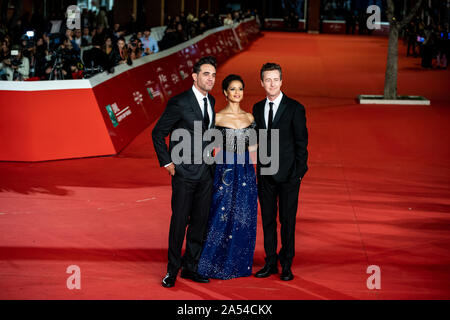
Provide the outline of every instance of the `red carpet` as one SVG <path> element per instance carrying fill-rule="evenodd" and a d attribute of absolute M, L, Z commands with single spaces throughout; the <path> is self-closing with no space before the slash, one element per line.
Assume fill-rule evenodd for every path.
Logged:
<path fill-rule="evenodd" d="M 273 276 L 267 279 L 244 278 L 200 284 L 179 278 L 174 288 L 166 289 L 159 285 L 166 269 L 171 187 L 168 174 L 158 166 L 151 142 L 150 126 L 118 156 L 37 163 L 0 162 L 0 299 L 448 299 L 450 295 L 450 134 L 448 129 L 450 117 L 449 70 L 421 70 L 419 59 L 404 57 L 405 48 L 400 45 L 399 78 L 399 94 L 423 95 L 431 100 L 432 106 L 360 106 L 355 99 L 358 94 L 382 94 L 387 39 L 374 37 L 280 33 L 266 33 L 248 49 L 219 67 L 214 93 L 219 111 L 225 103 L 220 92 L 221 81 L 228 73 L 239 73 L 246 82 L 244 107 L 248 109 L 265 94 L 259 83 L 259 69 L 264 62 L 275 61 L 283 65 L 283 92 L 305 104 L 310 138 L 310 170 L 302 183 L 296 237 L 296 255 L 293 268 L 295 279 L 286 283 Z M 81 268 L 81 290 L 68 290 L 66 268 L 75 264 Z M 369 290 L 366 285 L 369 265 L 378 265 L 381 271 L 381 289 Z M 259 216 L 254 271 L 262 267 L 264 257 L 262 232 Z"/>

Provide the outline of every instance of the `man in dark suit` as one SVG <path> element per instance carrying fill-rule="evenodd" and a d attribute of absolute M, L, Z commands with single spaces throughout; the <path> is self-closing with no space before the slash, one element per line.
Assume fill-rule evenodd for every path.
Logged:
<path fill-rule="evenodd" d="M 282 78 L 281 66 L 274 63 L 265 63 L 260 72 L 262 86 L 266 92 L 266 98 L 253 106 L 253 113 L 258 129 L 268 129 L 267 140 L 259 140 L 259 145 L 266 143 L 270 158 L 278 157 L 279 169 L 273 174 L 265 175 L 263 171 L 266 165 L 262 164 L 259 156 L 257 165 L 258 193 L 261 209 L 264 238 L 265 258 L 265 266 L 255 274 L 256 277 L 263 278 L 279 272 L 277 264 L 279 259 L 282 269 L 281 280 L 289 281 L 294 277 L 291 270 L 292 261 L 295 254 L 295 229 L 300 183 L 307 170 L 307 153 L 308 136 L 304 106 L 295 100 L 288 97 L 281 92 Z M 279 205 L 279 218 L 281 226 L 281 249 L 277 255 L 277 211 Z M 278 129 L 279 139 L 272 141 L 270 131 Z M 278 155 L 270 152 L 278 142 Z"/>
<path fill-rule="evenodd" d="M 154 146 L 160 165 L 168 171 L 172 178 L 172 215 L 170 224 L 167 273 L 162 282 L 163 287 L 170 287 L 174 286 L 179 269 L 182 268 L 181 277 L 204 283 L 210 281 L 197 273 L 197 266 L 201 253 L 203 239 L 209 213 L 213 182 L 214 167 L 206 163 L 203 158 L 203 151 L 209 144 L 202 139 L 201 150 L 194 150 L 195 145 L 194 140 L 206 130 L 213 127 L 215 122 L 214 99 L 208 92 L 214 87 L 216 72 L 216 61 L 214 57 L 208 56 L 200 59 L 194 66 L 192 76 L 194 85 L 190 89 L 172 98 L 168 102 L 165 110 L 153 129 L 152 135 Z M 184 131 L 190 133 L 186 142 L 183 137 L 180 141 L 170 141 L 168 150 L 165 140 L 167 136 L 181 135 Z M 186 233 L 186 250 L 182 259 L 181 252 L 185 235 Z M 175 159 L 182 156 L 182 161 Z M 212 157 L 209 152 L 207 157 Z"/>

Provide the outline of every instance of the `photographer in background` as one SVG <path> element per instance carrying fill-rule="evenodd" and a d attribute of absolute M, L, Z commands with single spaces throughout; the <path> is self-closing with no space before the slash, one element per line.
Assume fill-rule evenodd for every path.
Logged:
<path fill-rule="evenodd" d="M 35 36 L 35 30 L 31 30 L 26 32 L 26 33 L 22 38 L 22 56 L 27 58 L 29 62 L 29 80 L 38 80 L 34 78 L 36 75 L 36 67 L 40 67 L 37 64 L 37 41 L 38 40 L 42 41 L 42 39 Z"/>
<path fill-rule="evenodd" d="M 4 60 L 10 57 L 10 49 L 8 45 L 8 41 L 3 40 L 1 41 L 0 50 L 0 80 L 7 80 L 6 77 L 6 73 L 4 69 L 3 68 L 3 64 L 2 64 Z"/>
<path fill-rule="evenodd" d="M 124 64 L 125 63 L 129 65 L 132 65 L 131 55 L 130 54 L 127 46 L 124 37 L 120 37 L 117 42 L 117 45 L 114 51 L 113 56 L 114 65 L 120 64 Z"/>
<path fill-rule="evenodd" d="M 159 42 L 159 46 L 161 50 L 164 50 L 176 45 L 177 43 L 177 35 L 176 30 L 173 24 L 169 24 L 165 30 L 164 32 L 164 36 L 162 38 Z"/>
<path fill-rule="evenodd" d="M 36 41 L 36 45 L 31 52 L 32 54 L 30 60 L 29 58 L 30 64 L 30 77 L 37 77 L 41 79 L 45 72 L 45 67 L 47 62 L 46 57 L 48 54 L 47 46 L 45 42 L 43 37 L 38 37 Z"/>
<path fill-rule="evenodd" d="M 82 47 L 88 46 L 92 44 L 92 36 L 90 35 L 90 31 L 89 27 L 84 27 L 83 29 L 83 33 L 82 37 L 81 46 Z"/>
<path fill-rule="evenodd" d="M 144 30 L 144 36 L 140 39 L 143 45 L 144 53 L 144 55 L 148 55 L 150 54 L 159 52 L 159 48 L 157 43 L 155 39 L 151 36 L 151 28 L 147 26 Z"/>
<path fill-rule="evenodd" d="M 22 51 L 19 45 L 13 45 L 10 52 L 10 55 L 3 60 L 0 64 L 0 69 L 4 71 L 2 78 L 2 80 L 13 81 L 22 81 L 28 79 L 29 75 L 29 62 L 28 58 L 22 56 Z"/>
<path fill-rule="evenodd" d="M 126 35 L 125 29 L 119 23 L 115 23 L 112 32 L 112 39 L 113 43 L 116 43 L 119 38 Z"/>
<path fill-rule="evenodd" d="M 97 37 L 93 41 L 93 47 L 83 53 L 84 72 L 83 73 L 84 77 L 87 78 L 101 72 L 106 71 L 109 73 L 113 72 L 113 68 L 114 66 L 112 62 L 109 58 L 106 52 L 101 48 L 102 44 Z"/>
<path fill-rule="evenodd" d="M 111 64 L 114 65 L 113 57 L 114 49 L 114 44 L 113 37 L 114 36 L 110 35 L 105 38 L 105 42 L 104 43 L 101 47 L 104 52 L 105 52 L 107 56 L 109 61 L 111 61 Z"/>
<path fill-rule="evenodd" d="M 142 43 L 137 37 L 133 36 L 130 40 L 129 44 L 128 45 L 128 49 L 130 56 L 132 60 L 135 60 L 141 57 L 144 51 L 144 49 Z"/>
<path fill-rule="evenodd" d="M 71 50 L 73 50 L 78 54 L 79 54 L 81 50 L 74 37 L 75 35 L 74 31 L 69 29 L 66 29 L 65 37 L 65 41 L 69 41 L 71 45 Z M 81 42 L 81 33 L 80 35 L 80 44 Z M 66 47 L 68 47 L 67 44 Z"/>
<path fill-rule="evenodd" d="M 82 33 L 80 29 L 75 29 L 74 33 L 73 34 L 73 40 L 80 49 L 81 49 L 82 45 Z"/>
<path fill-rule="evenodd" d="M 47 60 L 48 62 L 45 68 L 45 73 L 44 78 L 48 80 L 52 80 L 73 79 L 72 73 L 78 72 L 78 64 L 81 63 L 78 52 L 73 48 L 72 41 L 67 37 L 62 36 L 62 43 L 60 39 L 57 43 L 61 43 L 51 51 L 51 55 L 47 56 Z"/>
<path fill-rule="evenodd" d="M 227 13 L 227 14 L 224 20 L 223 21 L 223 25 L 226 26 L 232 26 L 234 23 L 231 13 Z"/>
<path fill-rule="evenodd" d="M 5 58 L 9 57 L 10 53 L 10 51 L 9 46 L 7 41 L 3 40 L 0 43 L 0 64 Z"/>

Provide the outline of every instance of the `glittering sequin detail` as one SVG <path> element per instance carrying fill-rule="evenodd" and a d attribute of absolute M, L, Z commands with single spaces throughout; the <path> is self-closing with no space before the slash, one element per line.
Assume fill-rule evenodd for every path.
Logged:
<path fill-rule="evenodd" d="M 239 277 L 250 276 L 252 271 L 253 259 L 256 237 L 257 207 L 257 191 L 255 171 L 248 152 L 248 141 L 239 141 L 239 139 L 246 139 L 245 131 L 254 127 L 253 123 L 250 127 L 240 129 L 222 128 L 225 134 L 231 134 L 227 131 L 243 131 L 237 135 L 237 145 L 244 143 L 246 151 L 240 154 L 245 156 L 245 163 L 236 161 L 241 150 L 224 146 L 224 153 L 229 153 L 233 150 L 234 163 L 217 164 L 214 179 L 214 189 L 209 217 L 207 232 L 198 266 L 198 273 L 209 278 L 228 279 Z"/>
<path fill-rule="evenodd" d="M 255 129 L 256 123 L 254 122 L 247 127 L 239 129 L 234 129 L 218 126 L 216 126 L 216 129 L 221 130 L 223 137 L 224 144 L 223 149 L 228 152 L 236 153 L 241 154 L 245 153 L 248 149 L 248 147 L 252 137 L 256 144 L 256 131 L 250 129 Z"/>

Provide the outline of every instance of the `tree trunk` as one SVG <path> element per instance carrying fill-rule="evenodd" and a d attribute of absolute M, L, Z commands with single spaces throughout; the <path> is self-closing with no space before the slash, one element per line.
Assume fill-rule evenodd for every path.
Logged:
<path fill-rule="evenodd" d="M 398 63 L 398 37 L 399 31 L 397 25 L 391 24 L 389 31 L 388 49 L 386 69 L 385 76 L 384 95 L 384 99 L 397 99 L 397 85 Z"/>
<path fill-rule="evenodd" d="M 384 99 L 397 99 L 397 85 L 398 63 L 398 36 L 401 29 L 408 24 L 417 12 L 421 5 L 423 0 L 417 0 L 416 4 L 409 13 L 400 23 L 394 15 L 395 9 L 393 0 L 387 0 L 387 16 L 389 23 L 389 31 L 388 50 L 385 76 L 384 95 Z"/>

